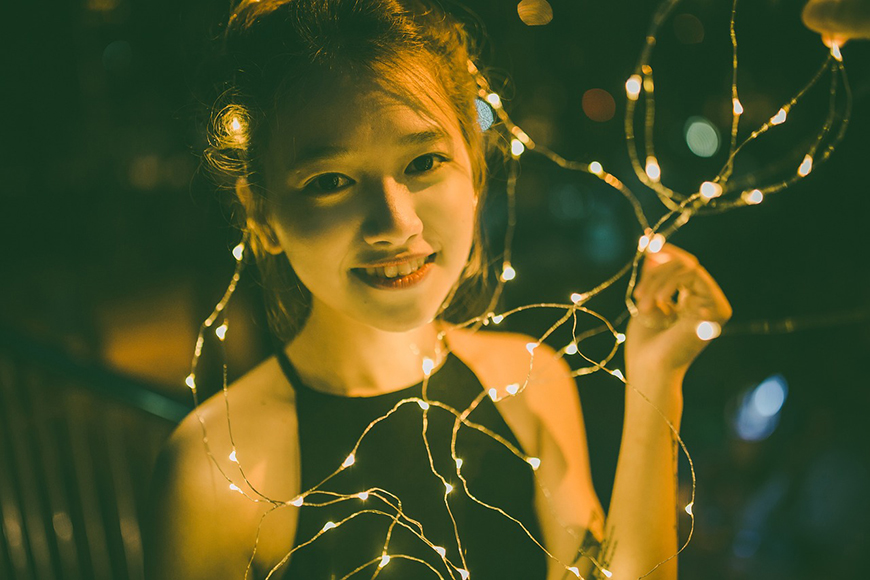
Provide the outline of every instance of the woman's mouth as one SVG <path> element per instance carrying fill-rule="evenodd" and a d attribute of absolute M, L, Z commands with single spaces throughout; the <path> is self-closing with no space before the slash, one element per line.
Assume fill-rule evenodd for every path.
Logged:
<path fill-rule="evenodd" d="M 436 253 L 428 256 L 414 258 L 382 266 L 358 268 L 351 269 L 353 273 L 364 282 L 369 285 L 381 289 L 403 289 L 415 285 L 424 279 L 434 262 Z"/>

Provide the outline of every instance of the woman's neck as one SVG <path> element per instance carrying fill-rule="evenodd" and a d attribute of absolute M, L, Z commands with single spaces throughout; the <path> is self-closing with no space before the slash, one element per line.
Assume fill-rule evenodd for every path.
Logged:
<path fill-rule="evenodd" d="M 434 321 L 406 332 L 387 332 L 348 318 L 327 308 L 314 308 L 304 327 L 285 350 L 302 379 L 309 387 L 326 392 L 351 396 L 372 396 L 398 390 L 419 382 L 423 377 L 423 359 L 428 356 L 438 367 L 447 353 L 440 342 L 437 325 Z"/>

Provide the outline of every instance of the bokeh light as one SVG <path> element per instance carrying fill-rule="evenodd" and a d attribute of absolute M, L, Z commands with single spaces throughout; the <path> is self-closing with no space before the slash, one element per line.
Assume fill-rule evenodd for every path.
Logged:
<path fill-rule="evenodd" d="M 695 16 L 687 13 L 683 13 L 674 17 L 673 26 L 674 33 L 678 41 L 684 44 L 698 44 L 704 41 L 705 31 L 702 22 Z"/>
<path fill-rule="evenodd" d="M 709 121 L 702 117 L 692 117 L 685 123 L 685 137 L 686 143 L 691 151 L 698 157 L 707 158 L 711 157 L 717 153 L 719 149 L 721 140 L 718 129 Z"/>
<path fill-rule="evenodd" d="M 582 108 L 587 117 L 596 122 L 606 122 L 613 118 L 616 106 L 614 98 L 608 91 L 598 88 L 594 88 L 586 91 L 582 97 Z"/>
<path fill-rule="evenodd" d="M 522 0 L 517 7 L 518 14 L 523 23 L 529 26 L 539 26 L 548 24 L 553 18 L 553 13 L 551 5 L 545 0 Z"/>

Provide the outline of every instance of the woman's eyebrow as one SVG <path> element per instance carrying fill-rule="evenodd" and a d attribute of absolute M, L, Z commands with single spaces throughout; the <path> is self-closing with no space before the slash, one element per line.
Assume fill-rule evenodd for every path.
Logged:
<path fill-rule="evenodd" d="M 296 168 L 320 161 L 342 157 L 351 154 L 352 150 L 343 146 L 333 145 L 320 145 L 303 148 L 290 163 L 291 167 Z M 396 141 L 399 146 L 406 147 L 430 144 L 443 140 L 449 141 L 449 135 L 443 130 L 436 128 L 409 133 L 401 136 Z"/>

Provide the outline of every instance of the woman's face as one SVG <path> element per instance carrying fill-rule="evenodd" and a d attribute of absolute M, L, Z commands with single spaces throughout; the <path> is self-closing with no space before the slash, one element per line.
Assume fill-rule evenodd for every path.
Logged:
<path fill-rule="evenodd" d="M 283 251 L 302 283 L 312 292 L 312 316 L 337 314 L 388 331 L 407 331 L 432 321 L 466 264 L 472 243 L 476 202 L 470 158 L 455 118 L 433 113 L 424 115 L 397 96 L 375 87 L 345 81 L 332 83 L 299 108 L 282 111 L 273 130 L 265 168 L 268 193 L 267 219 Z"/>

